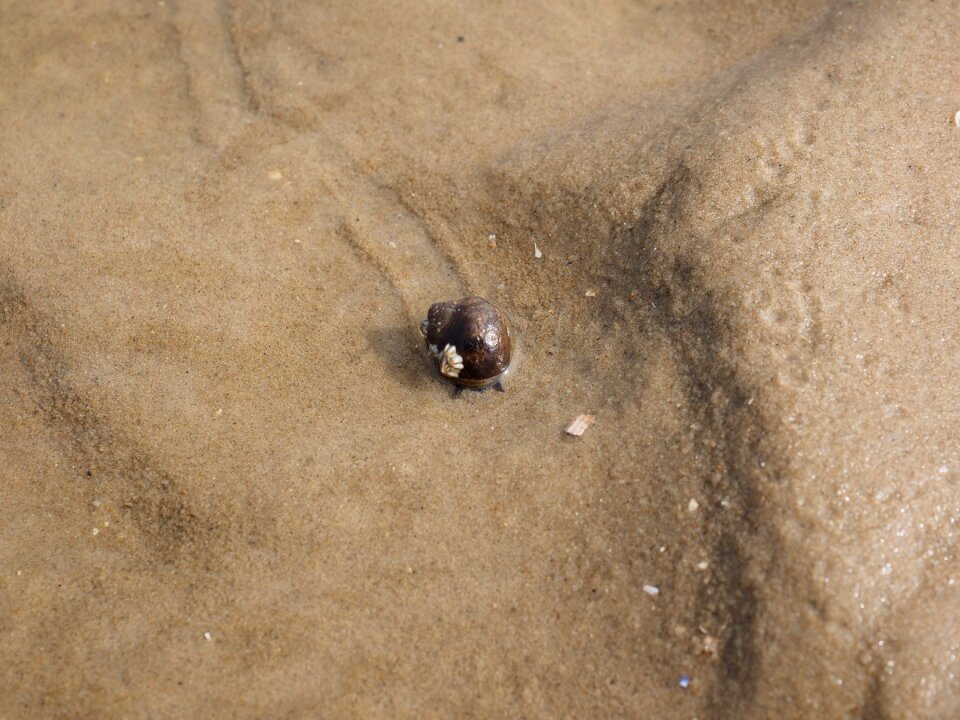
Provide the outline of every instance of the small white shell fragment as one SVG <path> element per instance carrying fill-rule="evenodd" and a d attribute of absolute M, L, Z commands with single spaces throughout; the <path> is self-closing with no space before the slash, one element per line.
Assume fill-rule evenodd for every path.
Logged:
<path fill-rule="evenodd" d="M 591 289 L 586 290 L 585 295 L 586 297 L 590 297 L 591 298 L 596 296 L 597 295 L 597 291 L 596 290 L 591 288 Z"/>
<path fill-rule="evenodd" d="M 705 560 L 698 563 L 697 562 L 696 568 L 701 571 L 706 570 L 709 566 L 709 562 Z"/>
<path fill-rule="evenodd" d="M 709 635 L 703 638 L 701 653 L 717 659 L 719 655 L 719 644 L 717 638 Z"/>
<path fill-rule="evenodd" d="M 699 507 L 699 502 L 694 498 L 690 498 L 688 505 L 688 511 L 692 513 L 697 511 Z"/>
<path fill-rule="evenodd" d="M 655 596 L 659 595 L 659 589 L 657 586 L 649 585 L 643 585 L 643 591 L 647 594 L 651 596 Z"/>
<path fill-rule="evenodd" d="M 269 170 L 268 177 L 270 180 L 275 182 L 281 180 L 283 176 L 281 171 L 277 169 Z"/>
<path fill-rule="evenodd" d="M 542 257 L 542 253 L 538 246 L 537 245 L 535 241 L 534 243 L 534 250 L 535 258 L 537 258 L 538 259 Z"/>
<path fill-rule="evenodd" d="M 573 436 L 580 436 L 595 422 L 595 415 L 580 414 L 564 429 L 566 433 Z"/>
<path fill-rule="evenodd" d="M 955 115 L 954 120 L 956 127 L 960 128 L 960 110 L 958 110 Z"/>
<path fill-rule="evenodd" d="M 205 640 L 210 641 L 212 640 L 212 634 L 208 631 L 207 631 L 203 633 Z"/>

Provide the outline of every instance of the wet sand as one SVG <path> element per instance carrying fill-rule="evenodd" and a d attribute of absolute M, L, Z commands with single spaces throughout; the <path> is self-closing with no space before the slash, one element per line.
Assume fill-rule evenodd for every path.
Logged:
<path fill-rule="evenodd" d="M 513 718 L 958 718 L 960 710 L 960 220 L 955 190 L 960 186 L 960 2 L 393 2 L 10 2 L 0 17 L 0 717 Z M 432 301 L 480 293 L 510 312 L 523 352 L 505 392 L 453 394 L 428 361 L 416 327 Z M 579 439 L 562 431 L 581 412 L 597 417 Z"/>

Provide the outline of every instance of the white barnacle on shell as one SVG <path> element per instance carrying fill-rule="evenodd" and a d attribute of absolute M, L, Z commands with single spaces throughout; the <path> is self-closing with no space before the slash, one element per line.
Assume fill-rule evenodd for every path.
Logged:
<path fill-rule="evenodd" d="M 458 378 L 460 372 L 463 368 L 463 358 L 458 354 L 455 346 L 447 344 L 442 352 L 441 367 L 440 369 L 442 374 L 448 377 Z"/>

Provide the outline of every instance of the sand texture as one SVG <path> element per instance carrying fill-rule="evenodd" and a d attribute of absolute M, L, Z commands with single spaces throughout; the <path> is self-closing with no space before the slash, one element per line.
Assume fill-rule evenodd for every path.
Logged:
<path fill-rule="evenodd" d="M 522 2 L 307 0 L 1 0 L 0 5 L 0 718 L 563 718 L 956 720 L 960 715 L 960 154 L 960 2 L 530 0 Z M 492 299 L 513 317 L 522 353 L 504 392 L 454 394 L 431 365 L 416 329 L 431 302 L 476 294 Z M 597 418 L 580 438 L 563 431 L 581 413 Z"/>

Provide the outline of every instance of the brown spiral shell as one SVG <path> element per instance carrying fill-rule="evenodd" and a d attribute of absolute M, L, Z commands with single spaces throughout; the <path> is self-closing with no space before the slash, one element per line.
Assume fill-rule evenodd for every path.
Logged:
<path fill-rule="evenodd" d="M 435 302 L 430 308 L 427 317 L 421 324 L 421 331 L 437 361 L 440 372 L 449 381 L 461 387 L 480 388 L 498 385 L 504 374 L 510 368 L 512 345 L 509 320 L 505 314 L 486 299 L 479 297 L 469 297 L 456 301 Z"/>

